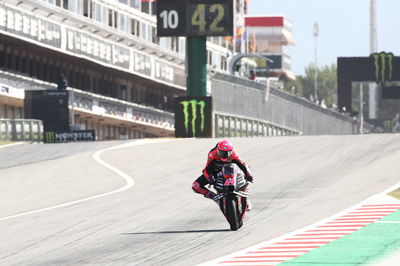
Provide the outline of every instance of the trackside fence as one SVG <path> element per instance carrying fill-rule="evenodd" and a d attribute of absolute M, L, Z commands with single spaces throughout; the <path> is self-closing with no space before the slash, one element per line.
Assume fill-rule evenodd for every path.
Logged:
<path fill-rule="evenodd" d="M 242 78 L 216 73 L 211 79 L 211 86 L 213 103 L 214 121 L 214 137 L 221 137 L 246 136 L 272 136 L 301 134 L 308 135 L 337 134 L 359 134 L 360 124 L 358 120 L 335 111 L 323 108 L 305 99 L 294 96 L 284 92 L 276 88 Z M 372 126 L 364 123 L 364 134 L 372 130 Z"/>
<path fill-rule="evenodd" d="M 20 141 L 39 142 L 43 142 L 43 123 L 41 120 L 27 119 L 0 119 L 0 141 Z"/>

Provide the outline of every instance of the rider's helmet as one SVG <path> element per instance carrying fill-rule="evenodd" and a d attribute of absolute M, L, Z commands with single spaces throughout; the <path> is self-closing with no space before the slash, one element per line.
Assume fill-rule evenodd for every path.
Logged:
<path fill-rule="evenodd" d="M 217 146 L 217 150 L 218 156 L 222 161 L 226 161 L 230 159 L 232 154 L 233 148 L 233 147 L 230 141 L 226 140 L 222 140 L 224 141 L 219 142 Z"/>

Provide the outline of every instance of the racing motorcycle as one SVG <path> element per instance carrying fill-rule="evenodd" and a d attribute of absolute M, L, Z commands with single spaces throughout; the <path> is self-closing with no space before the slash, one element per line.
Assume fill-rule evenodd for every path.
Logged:
<path fill-rule="evenodd" d="M 244 218 L 247 208 L 247 199 L 249 198 L 249 194 L 246 191 L 248 184 L 244 177 L 243 173 L 235 163 L 231 163 L 229 164 L 225 164 L 221 171 L 216 175 L 214 185 L 213 183 L 214 188 L 217 192 L 217 194 L 214 198 L 215 201 L 219 202 L 219 206 L 222 212 L 225 216 L 229 224 L 232 231 L 235 231 L 242 227 Z"/>

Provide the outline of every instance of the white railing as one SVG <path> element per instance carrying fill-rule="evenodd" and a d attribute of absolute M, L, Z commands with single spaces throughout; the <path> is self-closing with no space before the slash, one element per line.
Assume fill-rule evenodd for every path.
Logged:
<path fill-rule="evenodd" d="M 39 142 L 43 142 L 43 122 L 39 120 L 27 119 L 0 119 L 0 141 L 22 141 Z"/>
<path fill-rule="evenodd" d="M 71 104 L 73 98 L 73 109 L 101 116 L 105 116 L 130 122 L 161 128 L 168 130 L 174 130 L 174 114 L 154 108 L 145 106 L 116 99 L 95 94 L 74 89 L 67 89 L 74 93 L 73 97 L 70 96 L 70 108 L 72 108 Z"/>

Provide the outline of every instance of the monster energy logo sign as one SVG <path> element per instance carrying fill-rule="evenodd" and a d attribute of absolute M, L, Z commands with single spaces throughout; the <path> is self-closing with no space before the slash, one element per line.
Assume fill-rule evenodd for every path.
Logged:
<path fill-rule="evenodd" d="M 392 79 L 393 67 L 393 61 L 394 57 L 393 53 L 390 53 L 383 52 L 379 53 L 371 54 L 374 60 L 374 64 L 375 76 L 376 82 L 385 82 L 386 80 L 390 80 Z"/>
<path fill-rule="evenodd" d="M 85 141 L 94 141 L 95 139 L 95 131 L 93 130 L 85 130 L 81 131 L 77 131 L 61 132 L 57 132 L 49 131 L 45 132 L 45 142 L 48 143 L 68 142 Z"/>
<path fill-rule="evenodd" d="M 54 143 L 55 141 L 55 133 L 53 132 L 47 131 L 49 132 L 45 132 L 45 142 L 48 143 Z"/>
<path fill-rule="evenodd" d="M 196 136 L 196 121 L 198 117 L 197 112 L 199 106 L 200 108 L 200 116 L 199 116 L 201 120 L 200 127 L 201 132 L 203 132 L 205 127 L 205 110 L 206 102 L 203 100 L 199 101 L 194 99 L 192 100 L 186 101 L 182 101 L 179 103 L 183 106 L 184 122 L 185 128 L 187 135 L 189 132 L 189 122 L 190 124 L 192 129 L 193 136 Z M 189 113 L 189 107 L 191 107 L 191 113 L 192 117 L 190 123 L 189 121 L 190 114 Z"/>

